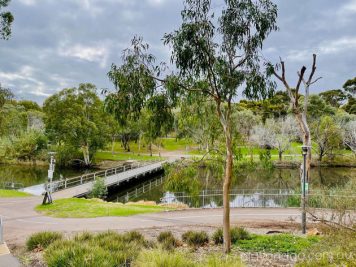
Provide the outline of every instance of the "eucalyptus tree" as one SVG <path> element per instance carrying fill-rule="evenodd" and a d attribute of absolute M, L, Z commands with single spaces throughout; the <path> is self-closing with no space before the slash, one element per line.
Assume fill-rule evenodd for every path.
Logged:
<path fill-rule="evenodd" d="M 350 148 L 352 152 L 356 155 L 356 119 L 351 121 L 350 121 L 344 125 L 344 130 L 343 141 L 346 146 Z"/>
<path fill-rule="evenodd" d="M 3 11 L 2 9 L 7 7 L 10 2 L 10 0 L 0 0 L 0 39 L 3 39 L 8 40 L 11 35 L 11 27 L 14 20 L 14 18 L 11 12 L 7 11 Z"/>
<path fill-rule="evenodd" d="M 272 64 L 269 64 L 271 68 L 275 77 L 282 82 L 289 97 L 290 102 L 292 111 L 294 114 L 301 132 L 303 133 L 303 145 L 308 147 L 306 165 L 306 173 L 307 181 L 309 181 L 312 155 L 311 152 L 311 133 L 309 125 L 307 118 L 308 110 L 309 96 L 310 86 L 317 82 L 321 77 L 314 79 L 314 77 L 316 70 L 316 56 L 317 55 L 313 54 L 313 58 L 311 70 L 308 76 L 306 73 L 307 68 L 304 66 L 301 67 L 300 71 L 297 72 L 297 83 L 294 89 L 287 80 L 286 75 L 286 67 L 285 62 L 281 59 L 279 64 L 273 67 Z M 301 106 L 299 93 L 302 83 L 304 86 L 305 91 L 304 98 L 304 102 Z M 281 68 L 281 73 L 278 72 Z"/>
<path fill-rule="evenodd" d="M 317 145 L 318 161 L 319 159 L 320 163 L 325 155 L 331 155 L 334 150 L 340 147 L 342 143 L 342 131 L 341 129 L 330 116 L 323 116 L 319 121 L 315 121 L 312 125 L 312 132 L 315 142 Z"/>
<path fill-rule="evenodd" d="M 274 90 L 274 83 L 267 79 L 271 72 L 271 68 L 263 68 L 260 61 L 260 51 L 264 41 L 271 32 L 277 29 L 277 7 L 271 0 L 225 0 L 223 6 L 215 11 L 220 15 L 216 17 L 210 0 L 185 0 L 182 12 L 182 23 L 179 29 L 164 35 L 164 43 L 172 48 L 171 62 L 175 65 L 176 70 L 164 77 L 169 71 L 163 66 L 155 63 L 155 58 L 148 50 L 148 45 L 143 43 L 142 39 L 134 38 L 131 49 L 126 50 L 123 57 L 123 64 L 119 67 L 112 65 L 109 75 L 117 90 L 114 99 L 117 107 L 138 113 L 145 103 L 148 96 L 162 91 L 172 104 L 176 104 L 181 97 L 195 101 L 199 101 L 203 98 L 210 99 L 215 102 L 215 112 L 224 134 L 226 159 L 223 189 L 223 205 L 224 251 L 229 252 L 231 247 L 230 228 L 230 203 L 229 193 L 231 185 L 233 162 L 232 106 L 237 96 L 241 93 L 248 97 L 254 98 L 265 97 Z"/>
<path fill-rule="evenodd" d="M 97 95 L 95 85 L 91 84 L 80 84 L 78 88 L 70 88 L 64 89 L 58 93 L 53 95 L 45 100 L 43 108 L 45 115 L 46 132 L 52 142 L 61 145 L 69 145 L 82 151 L 83 157 L 83 162 L 85 166 L 89 166 L 93 155 L 96 150 L 104 147 L 109 138 L 109 130 L 106 121 L 108 116 L 103 109 L 103 104 Z"/>

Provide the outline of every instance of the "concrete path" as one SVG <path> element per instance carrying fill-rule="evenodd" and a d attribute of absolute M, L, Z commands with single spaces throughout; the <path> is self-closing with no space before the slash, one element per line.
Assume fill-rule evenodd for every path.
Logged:
<path fill-rule="evenodd" d="M 0 245 L 0 267 L 16 267 L 21 266 L 18 260 L 12 255 L 11 255 L 6 243 Z"/>
<path fill-rule="evenodd" d="M 28 197 L 30 198 L 7 199 L 0 199 L 0 216 L 2 216 L 4 221 L 4 233 L 5 239 L 9 245 L 23 244 L 28 236 L 35 232 L 47 230 L 52 231 L 68 232 L 89 231 L 102 231 L 110 229 L 120 231 L 158 227 L 163 227 L 197 225 L 206 225 L 217 226 L 222 224 L 222 209 L 194 209 L 178 211 L 171 211 L 149 214 L 138 215 L 127 217 L 106 217 L 75 219 L 69 218 L 54 218 L 41 215 L 34 211 L 34 207 L 41 203 L 42 199 L 38 197 Z M 249 223 L 264 222 L 285 222 L 293 220 L 300 221 L 300 210 L 291 208 L 290 209 L 280 208 L 235 208 L 231 210 L 231 223 L 243 223 L 247 226 Z"/>

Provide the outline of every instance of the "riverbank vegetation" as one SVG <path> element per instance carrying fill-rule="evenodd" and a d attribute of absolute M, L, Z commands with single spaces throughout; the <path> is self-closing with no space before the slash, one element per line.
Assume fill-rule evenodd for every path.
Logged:
<path fill-rule="evenodd" d="M 98 199 L 69 198 L 67 199 L 59 199 L 54 201 L 53 204 L 43 205 L 39 205 L 36 207 L 36 211 L 48 216 L 63 218 L 90 218 L 112 216 L 129 216 L 139 214 L 159 212 L 170 210 L 175 210 L 171 207 L 155 205 L 154 203 L 129 203 L 125 204 L 112 202 L 106 202 L 102 200 Z"/>

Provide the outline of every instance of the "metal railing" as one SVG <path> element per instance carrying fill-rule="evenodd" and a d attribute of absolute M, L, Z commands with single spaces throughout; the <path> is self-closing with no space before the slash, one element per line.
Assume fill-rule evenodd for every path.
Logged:
<path fill-rule="evenodd" d="M 158 160 L 155 161 L 135 162 L 131 164 L 124 165 L 117 167 L 104 170 L 92 173 L 84 174 L 83 175 L 70 178 L 67 178 L 56 181 L 53 181 L 50 186 L 51 186 L 52 193 L 53 192 L 54 192 L 62 190 L 80 185 L 97 180 L 97 179 L 104 178 L 104 179 L 110 176 L 125 172 L 131 170 L 161 162 Z"/>
<path fill-rule="evenodd" d="M 231 190 L 230 195 L 230 207 L 258 207 L 262 208 L 291 207 L 300 207 L 301 195 L 292 190 L 274 189 L 240 189 L 238 190 Z M 217 208 L 223 206 L 223 195 L 221 190 L 204 190 L 196 194 L 189 194 L 180 192 L 176 193 L 167 192 L 160 200 L 161 203 L 182 203 L 194 208 Z M 321 208 L 334 208 L 341 203 L 346 206 L 346 208 L 356 210 L 356 195 L 352 192 L 333 194 L 324 193 L 320 191 L 309 192 L 307 200 L 308 207 Z"/>
<path fill-rule="evenodd" d="M 149 181 L 145 183 L 141 186 L 136 188 L 133 190 L 126 192 L 124 195 L 117 197 L 116 202 L 126 203 L 133 199 L 136 199 L 140 196 L 163 184 L 164 178 L 164 176 L 161 176 L 160 178 Z"/>
<path fill-rule="evenodd" d="M 0 184 L 0 188 L 10 190 L 17 190 L 25 188 L 23 187 L 25 186 L 21 183 L 13 182 L 1 182 Z"/>

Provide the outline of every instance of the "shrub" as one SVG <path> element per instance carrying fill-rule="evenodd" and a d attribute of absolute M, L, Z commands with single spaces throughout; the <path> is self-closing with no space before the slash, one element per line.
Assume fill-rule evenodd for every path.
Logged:
<path fill-rule="evenodd" d="M 33 250 L 37 248 L 40 249 L 44 249 L 48 247 L 49 245 L 55 241 L 64 239 L 63 238 L 63 236 L 61 233 L 53 232 L 41 232 L 34 234 L 29 237 L 26 243 L 26 246 L 28 250 Z"/>
<path fill-rule="evenodd" d="M 241 260 L 238 256 L 226 255 L 222 255 L 214 254 L 210 256 L 206 259 L 206 260 L 199 265 L 199 266 L 204 267 L 221 267 L 219 266 L 228 267 L 240 267 L 244 266 L 243 262 Z"/>
<path fill-rule="evenodd" d="M 154 250 L 143 251 L 133 263 L 132 266 L 135 267 L 198 267 L 195 263 L 184 254 L 180 252 L 171 252 L 163 251 L 159 249 Z"/>
<path fill-rule="evenodd" d="M 178 246 L 178 241 L 170 231 L 165 231 L 167 232 L 162 232 L 158 235 L 157 240 L 162 246 L 163 248 L 167 250 L 171 250 Z"/>
<path fill-rule="evenodd" d="M 251 237 L 248 231 L 241 227 L 234 227 L 230 230 L 231 232 L 231 239 L 232 243 L 236 243 L 239 240 L 247 240 L 251 239 Z"/>
<path fill-rule="evenodd" d="M 73 240 L 63 240 L 52 243 L 45 251 L 44 258 L 49 267 L 76 266 L 94 267 L 99 266 L 107 267 L 112 266 L 128 266 L 138 255 L 144 244 L 138 242 L 142 240 L 137 233 L 130 232 L 122 235 L 112 231 L 107 231 L 96 235 L 92 235 L 88 233 L 79 234 L 73 238 Z"/>
<path fill-rule="evenodd" d="M 96 198 L 105 199 L 107 195 L 108 191 L 103 178 L 98 178 L 94 183 L 92 187 L 92 191 L 90 195 L 92 198 Z"/>
<path fill-rule="evenodd" d="M 146 241 L 143 235 L 140 233 L 136 231 L 131 231 L 124 234 L 123 233 L 123 237 L 124 241 L 129 242 L 137 242 L 143 244 L 146 242 Z"/>
<path fill-rule="evenodd" d="M 188 245 L 196 247 L 197 246 L 201 246 L 209 242 L 209 238 L 207 233 L 203 231 L 186 231 L 182 236 L 182 240 L 188 244 Z"/>
<path fill-rule="evenodd" d="M 231 241 L 232 243 L 236 243 L 239 240 L 246 240 L 251 239 L 251 236 L 248 231 L 243 228 L 239 227 L 234 227 L 233 229 L 232 227 L 230 231 L 231 235 Z M 223 230 L 222 228 L 218 228 L 213 234 L 212 239 L 213 239 L 215 244 L 222 244 L 223 242 Z"/>

